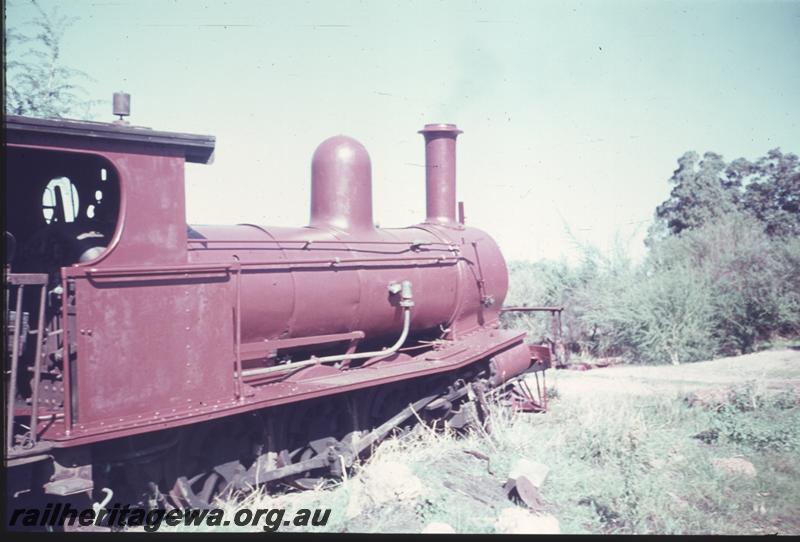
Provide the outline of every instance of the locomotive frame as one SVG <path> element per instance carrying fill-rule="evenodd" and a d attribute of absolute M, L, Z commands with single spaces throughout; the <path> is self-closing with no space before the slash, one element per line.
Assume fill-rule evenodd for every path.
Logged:
<path fill-rule="evenodd" d="M 460 130 L 450 124 L 425 125 L 427 217 L 420 224 L 400 229 L 378 229 L 372 221 L 370 156 L 359 142 L 341 135 L 321 143 L 312 160 L 311 224 L 303 228 L 269 228 L 256 225 L 186 226 L 183 164 L 213 161 L 214 137 L 158 131 L 125 124 L 6 117 L 7 243 L 20 248 L 5 268 L 7 360 L 5 463 L 10 472 L 8 493 L 102 500 L 103 490 L 124 485 L 127 498 L 157 504 L 207 506 L 217 493 L 280 480 L 307 487 L 319 468 L 339 475 L 373 444 L 415 415 L 446 419 L 459 428 L 481 413 L 490 388 L 506 386 L 528 371 L 544 371 L 556 353 L 552 348 L 526 346 L 524 332 L 501 329 L 498 318 L 509 280 L 502 254 L 487 233 L 465 226 L 462 204 L 456 217 L 455 182 L 455 142 Z M 165 457 L 174 453 L 181 459 L 165 468 Z"/>

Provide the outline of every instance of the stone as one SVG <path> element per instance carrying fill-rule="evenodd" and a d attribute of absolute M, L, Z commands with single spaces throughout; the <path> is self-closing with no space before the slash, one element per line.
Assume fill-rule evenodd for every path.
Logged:
<path fill-rule="evenodd" d="M 550 514 L 534 514 L 522 508 L 516 507 L 509 507 L 502 510 L 494 524 L 495 532 L 502 534 L 560 534 L 559 520 Z"/>
<path fill-rule="evenodd" d="M 456 532 L 454 528 L 448 524 L 443 522 L 430 522 L 422 531 L 423 534 L 455 534 Z"/>
<path fill-rule="evenodd" d="M 730 399 L 730 388 L 712 388 L 710 389 L 703 389 L 692 392 L 685 396 L 684 400 L 689 407 L 699 407 L 713 409 L 717 409 L 727 404 Z"/>
<path fill-rule="evenodd" d="M 537 487 L 532 484 L 525 476 L 521 476 L 515 479 L 509 479 L 504 486 L 504 490 L 509 498 L 517 504 L 524 504 L 532 511 L 537 513 L 545 510 L 545 502 Z"/>
<path fill-rule="evenodd" d="M 523 458 L 515 462 L 508 476 L 511 479 L 516 479 L 522 476 L 526 478 L 537 488 L 542 486 L 549 472 L 549 468 L 547 466 L 537 462 Z"/>
<path fill-rule="evenodd" d="M 423 493 L 423 485 L 419 478 L 414 475 L 406 464 L 400 462 L 387 460 L 371 464 L 361 477 L 365 495 L 375 504 L 381 504 L 391 501 L 410 501 L 415 499 Z"/>
<path fill-rule="evenodd" d="M 741 475 L 747 478 L 753 478 L 757 476 L 757 471 L 752 463 L 745 459 L 737 457 L 732 457 L 730 458 L 718 458 L 712 459 L 712 462 L 716 467 L 725 472 L 732 475 Z"/>
<path fill-rule="evenodd" d="M 380 460 L 368 464 L 358 477 L 349 480 L 349 497 L 345 512 L 346 519 L 352 519 L 360 515 L 364 510 L 391 502 L 393 503 L 404 502 L 412 503 L 424 493 L 424 487 L 419 478 L 414 475 L 406 464 L 391 460 Z"/>

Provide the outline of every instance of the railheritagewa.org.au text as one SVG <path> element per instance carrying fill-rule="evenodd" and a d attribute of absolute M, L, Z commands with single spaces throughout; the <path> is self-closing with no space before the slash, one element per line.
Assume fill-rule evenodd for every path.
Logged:
<path fill-rule="evenodd" d="M 101 526 L 122 528 L 129 527 L 143 527 L 146 532 L 158 531 L 164 524 L 170 527 L 184 526 L 189 527 L 205 526 L 210 528 L 231 526 L 248 527 L 260 527 L 267 532 L 273 532 L 285 527 L 315 528 L 325 526 L 330 518 L 331 509 L 300 509 L 292 514 L 281 508 L 241 508 L 226 514 L 224 510 L 219 508 L 203 509 L 148 509 L 126 505 L 115 504 L 109 508 L 91 509 L 78 509 L 63 503 L 49 503 L 43 508 L 21 508 L 12 510 L 9 519 L 9 527 L 14 530 L 21 529 L 56 527 L 78 527 Z"/>

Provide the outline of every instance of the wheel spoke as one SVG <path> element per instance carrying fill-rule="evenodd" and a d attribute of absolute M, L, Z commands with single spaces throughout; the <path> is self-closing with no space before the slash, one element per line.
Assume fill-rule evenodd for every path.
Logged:
<path fill-rule="evenodd" d="M 212 493 L 216 487 L 217 483 L 220 479 L 220 475 L 213 471 L 208 477 L 204 483 L 202 489 L 198 495 L 199 499 L 202 501 L 210 504 L 212 495 Z"/>
<path fill-rule="evenodd" d="M 206 509 L 211 508 L 208 502 L 203 500 L 194 493 L 188 480 L 184 477 L 180 477 L 176 482 L 176 485 L 172 492 L 170 492 L 171 496 L 178 498 L 178 503 L 179 507 L 183 508 L 182 504 L 186 502 L 191 508 Z"/>

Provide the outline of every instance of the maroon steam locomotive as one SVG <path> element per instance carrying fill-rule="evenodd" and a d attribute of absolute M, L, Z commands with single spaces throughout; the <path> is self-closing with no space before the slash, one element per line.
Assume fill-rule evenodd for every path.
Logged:
<path fill-rule="evenodd" d="M 309 226 L 297 228 L 255 226 L 186 226 L 183 164 L 211 162 L 215 143 L 214 137 L 162 132 L 128 124 L 6 117 L 6 389 L 5 464 L 8 474 L 7 503 L 39 492 L 52 498 L 108 501 L 110 495 L 155 506 L 207 506 L 222 491 L 276 482 L 308 487 L 320 472 L 338 474 L 381 438 L 417 417 L 442 419 L 459 428 L 480 416 L 485 395 L 525 372 L 549 367 L 551 349 L 525 345 L 525 333 L 501 329 L 499 318 L 509 277 L 500 249 L 487 233 L 464 225 L 463 208 L 455 199 L 456 126 L 448 124 L 425 125 L 427 217 L 421 223 L 401 229 L 377 228 L 373 222 L 370 157 L 359 141 L 341 135 L 327 139 L 315 150 L 311 165 L 311 209 Z"/>

